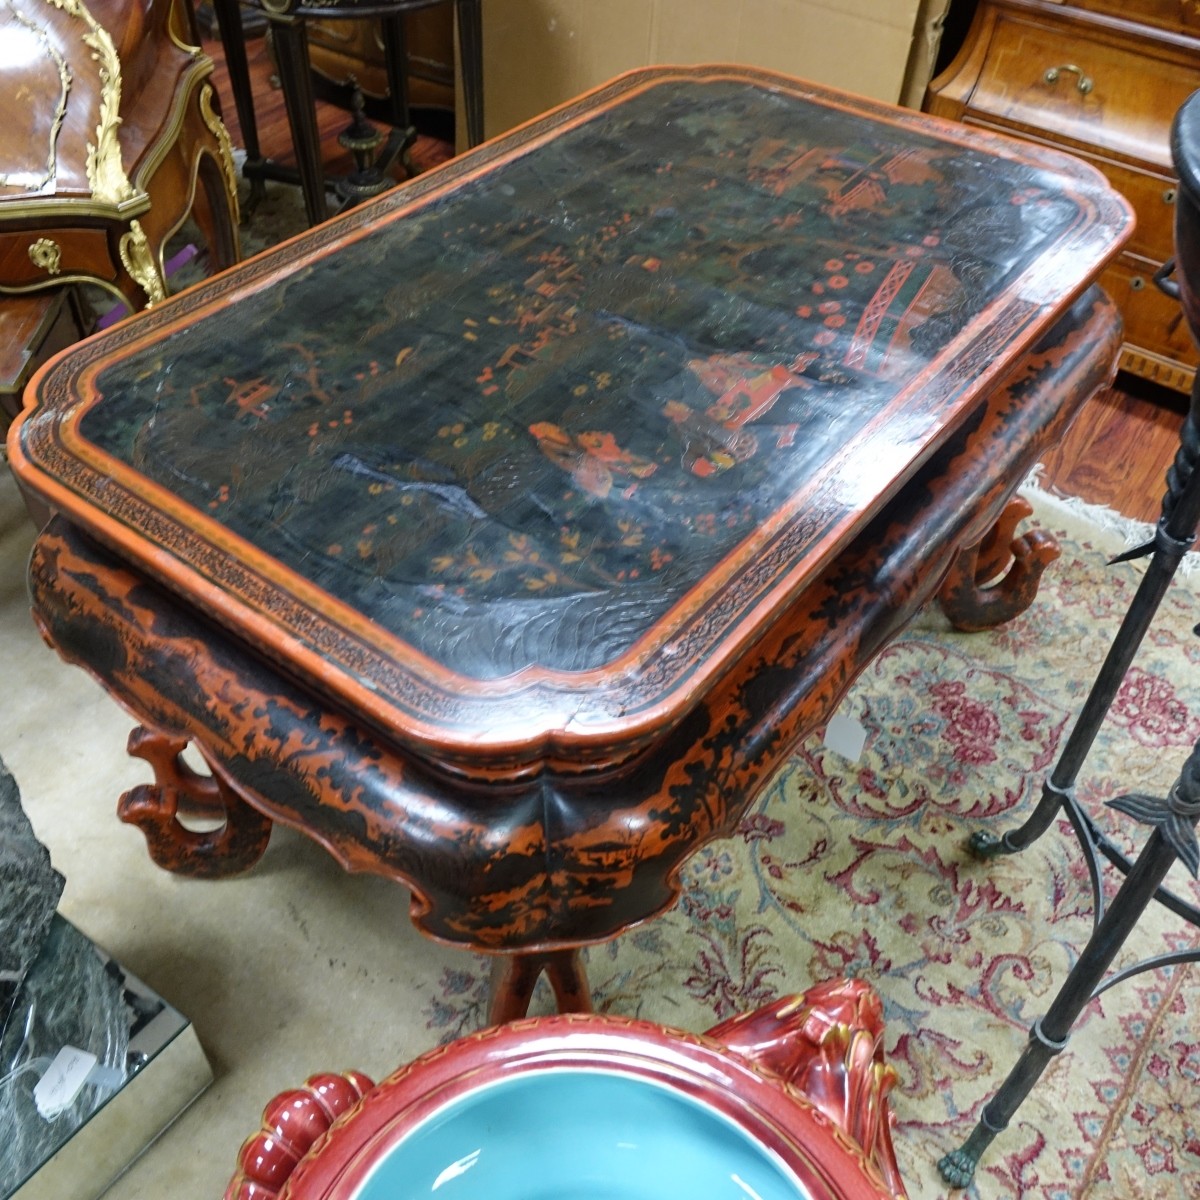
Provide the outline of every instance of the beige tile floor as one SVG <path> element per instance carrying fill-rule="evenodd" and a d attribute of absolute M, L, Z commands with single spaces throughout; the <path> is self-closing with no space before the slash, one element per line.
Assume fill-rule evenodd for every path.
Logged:
<path fill-rule="evenodd" d="M 443 968 L 471 962 L 462 953 L 431 944 L 411 929 L 404 890 L 379 878 L 346 875 L 324 850 L 288 830 L 277 829 L 263 861 L 243 878 L 208 883 L 178 879 L 152 865 L 139 832 L 118 822 L 114 805 L 120 792 L 149 778 L 148 767 L 123 753 L 131 721 L 83 671 L 61 663 L 39 638 L 28 611 L 23 570 L 34 533 L 7 469 L 0 466 L 0 643 L 4 654 L 0 707 L 0 757 L 18 781 L 26 811 L 67 882 L 59 911 L 192 1019 L 215 1074 L 214 1084 L 108 1193 L 115 1200 L 218 1200 L 230 1175 L 236 1151 L 271 1096 L 318 1070 L 354 1067 L 378 1078 L 439 1040 L 424 1011 Z"/>

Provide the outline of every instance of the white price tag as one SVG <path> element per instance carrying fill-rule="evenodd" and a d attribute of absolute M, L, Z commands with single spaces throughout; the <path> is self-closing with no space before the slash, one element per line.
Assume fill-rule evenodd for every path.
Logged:
<path fill-rule="evenodd" d="M 73 1102 L 98 1060 L 95 1054 L 70 1046 L 63 1046 L 35 1086 L 33 1094 L 36 1106 L 42 1117 L 51 1120 Z"/>
<path fill-rule="evenodd" d="M 824 746 L 838 754 L 852 764 L 860 760 L 866 742 L 867 732 L 864 726 L 854 719 L 839 713 L 834 715 L 827 724 L 824 739 Z"/>

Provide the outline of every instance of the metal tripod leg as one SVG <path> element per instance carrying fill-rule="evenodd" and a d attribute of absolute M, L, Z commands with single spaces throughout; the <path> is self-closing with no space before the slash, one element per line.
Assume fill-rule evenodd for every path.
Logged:
<path fill-rule="evenodd" d="M 1045 1016 L 1034 1024 L 1025 1050 L 994 1097 L 987 1104 L 976 1127 L 963 1145 L 940 1160 L 939 1169 L 944 1179 L 953 1186 L 969 1185 L 981 1154 L 1007 1125 L 1052 1058 L 1065 1048 L 1072 1028 L 1086 1004 L 1108 985 L 1101 984 L 1106 972 L 1178 856 L 1194 873 L 1197 856 L 1195 825 L 1200 813 L 1200 743 L 1196 744 L 1170 796 L 1165 801 L 1143 796 L 1130 796 L 1111 802 L 1112 807 L 1153 825 L 1155 829 Z M 1145 970 L 1162 964 L 1160 960 L 1140 964 Z"/>
<path fill-rule="evenodd" d="M 1052 774 L 1043 784 L 1042 798 L 1023 825 L 1000 836 L 980 831 L 971 837 L 971 849 L 982 858 L 1021 851 L 1043 834 L 1072 795 L 1075 782 L 1100 728 L 1184 554 L 1191 547 L 1200 517 L 1200 471 L 1196 470 L 1200 454 L 1200 375 L 1192 388 L 1190 407 L 1181 435 L 1181 445 L 1167 477 L 1168 488 L 1153 542 L 1116 557 L 1115 563 L 1153 554 L 1149 565 Z"/>
<path fill-rule="evenodd" d="M 1142 962 L 1103 983 L 1105 973 L 1150 901 L 1167 896 L 1159 887 L 1177 856 L 1195 876 L 1200 859 L 1194 828 L 1200 813 L 1200 742 L 1194 748 L 1167 800 L 1135 794 L 1110 802 L 1111 807 L 1155 827 L 1137 860 L 1129 866 L 1125 880 L 1106 913 L 1094 848 L 1073 795 L 1074 784 L 1098 732 L 1182 558 L 1192 544 L 1200 512 L 1200 380 L 1198 376 L 1176 457 L 1167 477 L 1168 488 L 1154 541 L 1114 560 L 1123 561 L 1149 554 L 1153 556 L 1067 743 L 1033 813 L 1021 827 L 1000 837 L 976 834 L 971 847 L 983 857 L 1022 850 L 1045 831 L 1065 808 L 1088 856 L 1096 908 L 1096 922 L 1087 945 L 1044 1018 L 1034 1024 L 1025 1050 L 963 1146 L 939 1161 L 942 1177 L 956 1187 L 970 1183 L 981 1154 L 1009 1121 L 1054 1056 L 1064 1050 L 1073 1025 L 1088 1002 L 1106 988 L 1142 970 L 1200 958 L 1200 952 L 1185 952 Z"/>

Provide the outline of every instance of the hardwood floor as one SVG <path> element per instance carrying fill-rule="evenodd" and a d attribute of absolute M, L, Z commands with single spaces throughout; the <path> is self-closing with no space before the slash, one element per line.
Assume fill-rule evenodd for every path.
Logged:
<path fill-rule="evenodd" d="M 1104 391 L 1086 405 L 1062 443 L 1044 459 L 1042 483 L 1046 488 L 1105 506 L 1138 520 L 1155 521 L 1160 510 L 1166 472 L 1176 452 L 1187 397 L 1120 375 L 1115 388 Z M 264 152 L 281 162 L 294 162 L 282 94 L 271 83 L 271 61 L 264 38 L 256 36 L 247 42 L 260 142 Z M 349 169 L 350 157 L 337 143 L 337 135 L 347 124 L 346 112 L 318 101 L 318 122 L 321 130 L 323 156 L 331 175 Z M 219 42 L 207 39 L 204 46 L 217 63 L 215 82 L 223 103 L 223 112 L 235 144 L 240 144 L 240 132 Z M 423 136 L 413 156 L 420 165 L 430 165 L 452 153 L 450 145 Z"/>
<path fill-rule="evenodd" d="M 1142 521 L 1157 521 L 1165 488 L 1165 477 L 1179 444 L 1179 433 L 1187 408 L 1187 397 L 1121 374 L 1114 389 L 1105 390 L 1085 405 L 1063 441 L 1043 459 L 1043 486 L 1065 495 L 1077 496 Z"/>

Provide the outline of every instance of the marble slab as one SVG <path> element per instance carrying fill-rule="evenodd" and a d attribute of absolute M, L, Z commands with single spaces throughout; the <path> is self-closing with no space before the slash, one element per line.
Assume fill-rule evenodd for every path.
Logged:
<path fill-rule="evenodd" d="M 64 877 L 52 867 L 48 850 L 38 839 L 22 807 L 17 782 L 0 762 L 0 1039 L 4 1039 L 21 988 L 31 968 L 40 955 L 64 886 Z"/>

